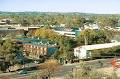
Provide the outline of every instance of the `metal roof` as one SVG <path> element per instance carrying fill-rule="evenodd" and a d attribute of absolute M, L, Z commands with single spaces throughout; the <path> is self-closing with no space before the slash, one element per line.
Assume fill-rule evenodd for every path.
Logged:
<path fill-rule="evenodd" d="M 53 29 L 57 31 L 63 31 L 74 32 L 80 29 L 78 28 L 71 28 L 59 27 L 54 27 Z"/>
<path fill-rule="evenodd" d="M 76 47 L 77 48 L 83 48 L 87 50 L 91 50 L 100 49 L 108 48 L 116 46 L 120 46 L 120 42 L 114 42 L 116 43 L 111 43 L 99 44 L 91 45 L 87 45 Z"/>
<path fill-rule="evenodd" d="M 23 44 L 30 44 L 40 46 L 56 46 L 56 43 L 53 41 L 51 41 L 47 39 L 42 39 L 38 38 L 40 39 L 36 38 L 18 38 L 16 39 L 23 42 Z"/>

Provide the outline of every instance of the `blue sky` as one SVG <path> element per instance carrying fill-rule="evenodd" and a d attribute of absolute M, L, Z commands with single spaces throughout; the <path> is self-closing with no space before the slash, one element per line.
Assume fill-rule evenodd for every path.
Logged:
<path fill-rule="evenodd" d="M 0 11 L 21 11 L 19 12 L 26 11 L 32 11 L 47 12 L 77 12 L 92 13 L 102 13 L 106 14 L 110 13 L 111 14 L 120 14 L 120 0 L 0 0 Z"/>

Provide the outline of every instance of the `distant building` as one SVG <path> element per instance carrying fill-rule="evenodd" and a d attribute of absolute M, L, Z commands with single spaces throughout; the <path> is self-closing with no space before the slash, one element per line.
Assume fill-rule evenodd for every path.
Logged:
<path fill-rule="evenodd" d="M 14 28 L 18 30 L 22 30 L 20 29 L 27 31 L 32 31 L 37 29 L 40 28 L 40 25 L 32 25 L 25 27 L 21 26 L 21 24 L 17 23 L 10 19 L 3 19 L 1 20 L 0 21 L 0 27 L 7 28 Z"/>
<path fill-rule="evenodd" d="M 19 27 L 15 26 L 11 26 L 14 27 L 16 29 L 22 29 L 26 31 L 31 31 L 41 28 L 39 27 L 35 27 L 37 26 L 33 27 L 33 26 L 28 27 L 18 26 Z"/>
<path fill-rule="evenodd" d="M 79 35 L 81 30 L 78 28 L 70 28 L 60 27 L 56 27 L 52 29 L 54 30 L 54 32 L 58 33 L 58 34 L 66 36 L 75 38 L 75 37 Z"/>
<path fill-rule="evenodd" d="M 57 25 L 51 25 L 49 26 L 53 28 L 58 27 L 66 27 L 66 24 L 59 24 Z"/>
<path fill-rule="evenodd" d="M 90 51 L 98 49 L 110 48 L 116 46 L 120 46 L 120 42 L 116 42 L 114 43 L 109 43 L 101 44 L 89 45 L 81 46 L 74 48 L 74 56 L 79 58 L 80 59 L 84 59 L 91 58 L 91 54 L 92 52 Z"/>
<path fill-rule="evenodd" d="M 7 23 L 5 22 L 1 22 L 0 20 L 0 25 L 3 25 Z"/>
<path fill-rule="evenodd" d="M 19 24 L 15 22 L 11 19 L 1 19 L 0 21 L 0 25 L 13 24 Z"/>
<path fill-rule="evenodd" d="M 0 35 L 3 36 L 10 34 L 14 34 L 15 35 L 20 34 L 24 34 L 24 30 L 22 29 L 9 28 L 0 28 Z"/>
<path fill-rule="evenodd" d="M 84 29 L 90 29 L 99 30 L 100 28 L 98 24 L 94 23 L 93 24 L 89 23 L 90 24 L 84 24 Z"/>
<path fill-rule="evenodd" d="M 61 27 L 65 27 L 67 25 L 65 24 L 60 24 Z"/>
<path fill-rule="evenodd" d="M 26 55 L 30 57 L 39 59 L 41 56 L 50 56 L 55 53 L 58 49 L 57 44 L 55 42 L 47 40 L 48 39 L 44 39 L 30 38 L 18 38 L 17 40 L 22 42 L 23 46 L 23 48 L 25 55 Z"/>

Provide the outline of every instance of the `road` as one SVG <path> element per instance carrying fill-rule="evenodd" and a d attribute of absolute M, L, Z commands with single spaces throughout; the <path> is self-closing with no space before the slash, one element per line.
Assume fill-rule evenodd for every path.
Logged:
<path fill-rule="evenodd" d="M 65 75 L 70 74 L 72 73 L 72 69 L 76 67 L 79 67 L 79 63 L 76 63 L 72 64 L 66 64 L 61 66 L 59 71 L 55 72 L 57 73 L 53 75 L 51 79 L 63 79 Z M 24 75 L 20 75 L 20 74 L 14 72 L 12 73 L 6 73 L 0 74 L 0 79 L 3 79 L 3 77 L 7 77 L 4 79 L 28 79 L 26 78 L 30 77 L 30 75 L 41 72 L 43 70 L 35 70 L 33 71 L 29 71 L 28 74 Z M 111 59 L 100 59 L 102 60 L 97 60 L 85 61 L 87 64 L 92 65 L 95 67 L 100 69 L 101 67 L 99 62 L 97 61 L 100 61 L 104 63 L 103 65 L 103 69 L 104 68 L 108 67 L 106 68 L 111 67 L 110 62 L 109 64 L 110 60 Z"/>
<path fill-rule="evenodd" d="M 29 77 L 30 77 L 30 75 L 41 72 L 43 70 L 32 70 L 34 71 L 30 71 L 26 74 L 24 74 L 22 75 L 15 72 L 9 73 L 4 73 L 0 74 L 0 79 L 4 79 L 2 78 L 9 79 L 25 79 Z M 74 63 L 76 64 L 69 64 L 63 65 L 61 66 L 59 71 L 56 72 L 56 75 L 55 73 L 53 78 L 56 79 L 61 78 L 59 79 L 64 78 L 62 77 L 66 74 L 68 74 L 72 73 L 72 68 L 73 68 L 79 65 L 79 63 Z"/>

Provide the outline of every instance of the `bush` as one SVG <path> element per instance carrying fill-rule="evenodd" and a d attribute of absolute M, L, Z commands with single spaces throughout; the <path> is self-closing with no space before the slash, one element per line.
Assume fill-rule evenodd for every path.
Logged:
<path fill-rule="evenodd" d="M 116 73 L 111 74 L 110 76 L 103 72 L 97 71 L 97 69 L 89 65 L 88 65 L 84 62 L 80 62 L 80 64 L 79 68 L 73 69 L 73 73 L 68 75 L 66 75 L 64 79 L 105 79 L 103 78 L 108 79 L 118 79 L 117 75 L 116 74 Z"/>

